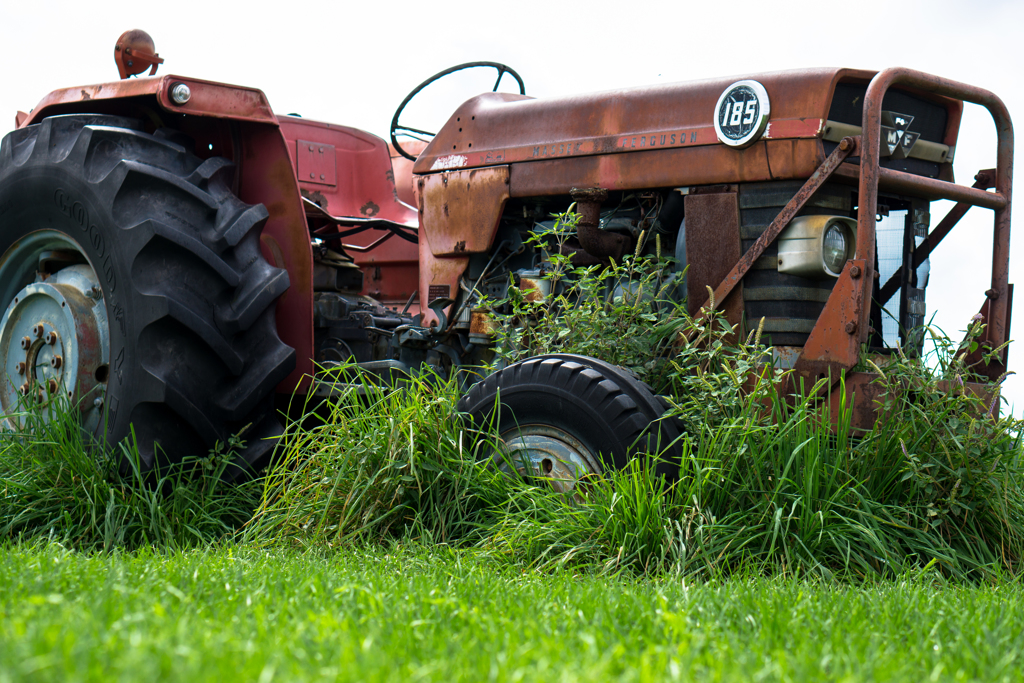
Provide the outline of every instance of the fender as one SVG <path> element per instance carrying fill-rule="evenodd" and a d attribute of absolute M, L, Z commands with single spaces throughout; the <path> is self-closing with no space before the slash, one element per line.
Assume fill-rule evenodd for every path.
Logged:
<path fill-rule="evenodd" d="M 50 116 L 75 113 L 104 113 L 144 119 L 155 128 L 172 127 L 192 137 L 196 143 L 195 153 L 202 158 L 221 155 L 235 163 L 235 193 L 246 203 L 263 203 L 270 214 L 261 237 L 264 255 L 271 264 L 289 271 L 290 287 L 277 303 L 276 318 L 280 339 L 297 350 L 296 368 L 276 389 L 288 393 L 308 388 L 313 370 L 313 255 L 300 192 L 287 141 L 264 93 L 260 90 L 172 75 L 131 79 L 56 90 L 45 96 L 29 115 L 18 115 L 18 128 L 25 127 Z M 192 94 L 184 104 L 176 104 L 169 92 L 183 82 Z"/>

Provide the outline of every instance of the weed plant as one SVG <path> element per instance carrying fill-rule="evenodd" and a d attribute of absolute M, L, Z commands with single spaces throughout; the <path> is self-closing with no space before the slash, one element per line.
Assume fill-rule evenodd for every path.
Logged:
<path fill-rule="evenodd" d="M 410 528 L 438 541 L 453 542 L 472 536 L 486 522 L 487 511 L 501 506 L 521 483 L 479 464 L 476 452 L 487 447 L 487 438 L 473 442 L 453 409 L 460 395 L 457 380 L 443 380 L 429 373 L 388 386 L 359 373 L 358 368 L 342 366 L 335 371 L 346 387 L 328 406 L 307 406 L 302 417 L 291 424 L 284 437 L 277 465 L 264 477 L 262 503 L 242 535 L 247 541 L 333 547 L 355 539 L 377 539 L 404 533 Z"/>
<path fill-rule="evenodd" d="M 963 359 L 977 348 L 982 322 L 974 319 L 960 345 L 931 329 L 935 349 L 929 363 L 896 354 L 882 369 L 872 362 L 882 393 L 875 406 L 879 418 L 869 433 L 855 433 L 850 424 L 853 404 L 868 399 L 850 394 L 836 416 L 816 398 L 824 384 L 786 395 L 785 375 L 770 366 L 771 351 L 760 346 L 760 329 L 741 341 L 719 316 L 695 320 L 663 297 L 666 279 L 657 259 L 643 258 L 640 247 L 619 266 L 569 270 L 567 260 L 555 258 L 550 277 L 557 295 L 543 302 L 513 293 L 507 302 L 505 353 L 511 360 L 532 352 L 584 353 L 630 367 L 667 397 L 686 430 L 680 479 L 669 484 L 652 475 L 650 462 L 639 461 L 582 491 L 584 503 L 512 511 L 485 543 L 517 560 L 540 565 L 579 563 L 649 572 L 670 570 L 707 576 L 752 565 L 771 572 L 858 575 L 895 573 L 934 562 L 944 571 L 965 579 L 1018 568 L 1024 546 L 1021 423 L 1010 416 L 999 417 L 994 395 L 976 396 L 964 383 L 975 378 Z"/>
<path fill-rule="evenodd" d="M 657 240 L 616 264 L 574 270 L 564 257 L 551 256 L 551 296 L 539 300 L 513 287 L 507 300 L 495 303 L 504 324 L 499 355 L 507 361 L 553 351 L 591 355 L 633 369 L 673 406 L 666 417 L 683 423 L 679 477 L 671 480 L 654 475 L 658 453 L 634 460 L 626 469 L 584 479 L 570 496 L 554 492 L 539 478 L 526 482 L 487 465 L 500 445 L 493 434 L 469 432 L 455 410 L 460 391 L 456 383 L 426 374 L 389 387 L 345 367 L 338 368 L 339 392 L 327 405 L 312 405 L 285 432 L 274 466 L 256 481 L 226 488 L 218 479 L 229 445 L 147 482 L 138 472 L 136 451 L 124 443 L 113 454 L 85 443 L 72 417 L 47 422 L 29 413 L 27 429 L 4 434 L 0 454 L 0 537 L 57 539 L 78 548 L 180 547 L 230 537 L 258 547 L 285 546 L 323 551 L 408 537 L 477 551 L 517 567 L 710 578 L 753 573 L 852 579 L 896 575 L 927 565 L 957 580 L 983 581 L 1019 572 L 1024 545 L 1024 509 L 1021 422 L 1000 414 L 992 398 L 968 391 L 972 377 L 964 359 L 983 330 L 974 320 L 962 345 L 932 331 L 936 357 L 929 362 L 894 354 L 884 365 L 864 366 L 878 374 L 877 422 L 867 434 L 853 431 L 850 411 L 867 397 L 851 394 L 836 415 L 818 398 L 822 385 L 793 394 L 755 331 L 743 340 L 718 317 L 694 320 L 668 294 L 678 283 L 659 258 Z"/>

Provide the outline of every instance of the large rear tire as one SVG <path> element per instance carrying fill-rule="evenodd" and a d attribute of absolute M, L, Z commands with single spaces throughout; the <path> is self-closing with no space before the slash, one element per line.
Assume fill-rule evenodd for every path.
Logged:
<path fill-rule="evenodd" d="M 275 328 L 274 302 L 288 288 L 288 274 L 263 260 L 258 238 L 268 215 L 264 206 L 242 203 L 230 190 L 233 166 L 223 158 L 200 159 L 176 142 L 177 133 L 146 134 L 135 120 L 99 115 L 56 116 L 6 135 L 0 147 L 0 349 L 4 372 L 0 403 L 10 425 L 20 395 L 45 403 L 59 393 L 72 401 L 87 430 L 110 445 L 133 435 L 139 447 L 143 472 L 190 455 L 201 455 L 242 428 L 246 446 L 234 465 L 247 470 L 264 464 L 283 429 L 273 411 L 272 390 L 294 367 L 294 350 L 282 343 Z"/>
<path fill-rule="evenodd" d="M 467 414 L 477 430 L 495 428 L 507 451 L 493 456 L 512 464 L 520 473 L 548 477 L 556 489 L 570 490 L 581 477 L 598 474 L 610 469 L 623 469 L 633 457 L 658 456 L 656 472 L 671 479 L 679 475 L 680 432 L 675 420 L 664 418 L 665 408 L 649 388 L 620 368 L 593 358 L 563 354 L 554 354 L 521 361 L 494 373 L 472 387 L 459 403 L 459 411 Z"/>

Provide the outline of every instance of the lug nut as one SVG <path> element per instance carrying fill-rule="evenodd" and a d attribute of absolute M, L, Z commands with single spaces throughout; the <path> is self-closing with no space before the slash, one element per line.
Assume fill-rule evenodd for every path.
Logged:
<path fill-rule="evenodd" d="M 51 345 L 55 345 L 59 338 L 59 337 L 56 331 L 52 331 L 48 333 L 45 340 L 47 344 Z"/>
<path fill-rule="evenodd" d="M 51 367 L 55 369 L 61 368 L 62 364 L 62 356 L 56 355 L 51 358 L 50 363 Z"/>
<path fill-rule="evenodd" d="M 851 335 L 855 334 L 857 330 L 857 323 L 851 321 L 846 324 L 845 329 L 846 332 Z"/>
<path fill-rule="evenodd" d="M 17 371 L 19 375 L 24 375 L 26 371 L 27 367 L 26 363 L 24 362 L 19 362 L 17 366 Z"/>
<path fill-rule="evenodd" d="M 48 387 L 51 394 L 56 394 L 59 388 L 57 380 L 51 378 L 48 382 Z"/>
<path fill-rule="evenodd" d="M 44 330 L 44 326 L 40 323 L 33 327 L 32 331 L 34 335 L 38 338 L 43 336 Z"/>
<path fill-rule="evenodd" d="M 31 347 L 32 343 L 32 339 L 28 337 L 24 337 L 21 341 L 21 347 L 23 350 L 27 350 Z"/>

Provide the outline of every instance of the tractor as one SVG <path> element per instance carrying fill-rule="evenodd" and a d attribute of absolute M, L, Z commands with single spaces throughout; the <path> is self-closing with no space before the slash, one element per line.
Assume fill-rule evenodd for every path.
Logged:
<path fill-rule="evenodd" d="M 114 52 L 121 80 L 52 91 L 29 113 L 21 112 L 0 146 L 0 354 L 3 366 L 0 408 L 11 426 L 28 402 L 46 406 L 65 400 L 99 442 L 134 438 L 146 470 L 196 454 L 244 428 L 237 470 L 265 465 L 283 431 L 279 404 L 293 394 L 328 400 L 344 388 L 333 368 L 350 362 L 383 381 L 429 368 L 445 376 L 493 362 L 496 325 L 486 305 L 517 285 L 544 294 L 545 253 L 526 239 L 572 205 L 581 215 L 575 235 L 561 248 L 575 266 L 609 262 L 636 251 L 640 234 L 659 234 L 677 276 L 675 295 L 694 317 L 719 312 L 740 334 L 761 324 L 776 365 L 812 383 L 824 381 L 826 402 L 855 396 L 853 424 L 864 429 L 875 419 L 876 375 L 863 371 L 862 359 L 918 350 L 928 310 L 929 255 L 972 205 L 994 211 L 991 288 L 979 295 L 985 332 L 970 361 L 978 375 L 994 380 L 1005 372 L 1012 292 L 1008 279 L 1013 137 L 1009 114 L 998 97 L 984 90 L 912 70 L 805 69 L 544 99 L 528 97 L 518 74 L 500 63 L 472 63 L 440 73 L 481 65 L 515 77 L 520 93 L 486 92 L 461 104 L 435 135 L 400 124 L 404 101 L 391 124 L 392 146 L 369 132 L 275 112 L 260 90 L 173 75 L 155 75 L 161 60 L 149 35 L 135 29 L 120 36 Z M 658 396 L 623 369 L 592 358 L 555 354 L 508 365 L 469 387 L 459 407 L 480 416 L 499 399 L 508 407 L 498 432 L 537 464 L 578 473 L 623 465 L 665 410 Z M 998 135 L 997 168 L 979 172 L 972 187 L 954 183 L 952 165 L 964 101 L 990 111 Z M 957 202 L 945 218 L 932 220 L 931 201 Z M 411 154 L 402 132 L 424 137 Z"/>

